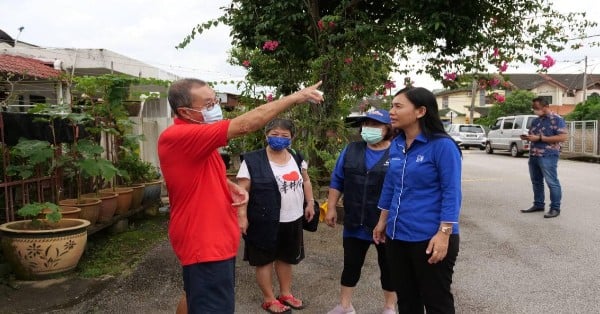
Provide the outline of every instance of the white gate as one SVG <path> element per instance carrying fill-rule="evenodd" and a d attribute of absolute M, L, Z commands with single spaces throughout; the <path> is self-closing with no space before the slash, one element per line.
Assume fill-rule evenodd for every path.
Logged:
<path fill-rule="evenodd" d="M 569 134 L 568 140 L 562 145 L 562 151 L 567 152 L 589 154 L 599 155 L 598 144 L 599 139 L 598 134 L 598 121 L 594 120 L 588 120 L 586 121 L 567 121 L 566 124 Z"/>

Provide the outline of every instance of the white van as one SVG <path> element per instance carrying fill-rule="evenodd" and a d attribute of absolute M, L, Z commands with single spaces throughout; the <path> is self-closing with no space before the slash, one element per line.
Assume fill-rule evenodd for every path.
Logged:
<path fill-rule="evenodd" d="M 494 125 L 490 126 L 490 131 L 488 132 L 485 150 L 488 154 L 492 154 L 496 150 L 505 150 L 510 152 L 512 157 L 518 157 L 529 151 L 529 141 L 520 139 L 521 134 L 528 134 L 529 129 L 533 120 L 538 117 L 535 115 L 518 115 L 514 116 L 499 117 L 496 121 Z"/>

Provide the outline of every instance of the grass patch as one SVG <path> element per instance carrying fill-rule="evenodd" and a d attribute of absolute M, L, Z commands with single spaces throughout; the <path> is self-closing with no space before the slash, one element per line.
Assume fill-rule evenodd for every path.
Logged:
<path fill-rule="evenodd" d="M 134 269 L 137 264 L 140 260 L 154 245 L 163 240 L 167 239 L 167 226 L 168 216 L 158 216 L 146 218 L 142 220 L 131 222 L 127 231 L 119 234 L 110 234 L 107 232 L 100 232 L 93 235 L 88 238 L 87 248 L 78 265 L 78 273 L 81 277 L 90 278 L 99 277 L 105 275 L 119 275 Z"/>

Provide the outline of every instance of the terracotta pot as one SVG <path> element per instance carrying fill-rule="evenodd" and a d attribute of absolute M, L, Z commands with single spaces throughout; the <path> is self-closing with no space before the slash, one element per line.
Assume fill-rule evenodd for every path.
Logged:
<path fill-rule="evenodd" d="M 141 183 L 142 184 L 133 184 L 129 186 L 120 186 L 123 188 L 129 188 L 133 189 L 132 195 L 132 199 L 131 203 L 130 210 L 134 210 L 139 208 L 141 206 L 143 198 L 145 188 L 145 184 Z"/>
<path fill-rule="evenodd" d="M 79 219 L 80 217 L 81 208 L 77 207 L 69 206 L 59 206 L 60 208 L 60 212 L 62 215 L 62 219 Z M 38 219 L 45 219 L 47 214 L 51 212 L 51 210 L 47 209 L 42 210 L 42 214 L 38 215 Z"/>
<path fill-rule="evenodd" d="M 133 189 L 129 188 L 120 188 L 109 188 L 100 190 L 100 192 L 110 192 L 118 194 L 117 201 L 117 207 L 114 214 L 121 215 L 127 212 L 131 206 Z"/>
<path fill-rule="evenodd" d="M 162 180 L 154 180 L 156 181 L 146 182 L 145 185 L 143 200 L 143 203 L 157 202 L 160 201 L 162 185 Z"/>
<path fill-rule="evenodd" d="M 112 192 L 100 192 L 96 193 L 92 193 L 82 194 L 81 197 L 87 199 L 101 199 L 101 206 L 99 212 L 98 218 L 98 222 L 101 223 L 109 222 L 115 214 L 117 207 L 117 194 Z"/>
<path fill-rule="evenodd" d="M 101 205 L 101 199 L 85 199 L 83 198 L 79 200 L 75 199 L 68 199 L 60 200 L 58 205 L 72 206 L 81 208 L 80 219 L 89 220 L 92 226 L 97 222 Z"/>
<path fill-rule="evenodd" d="M 1 246 L 7 261 L 11 264 L 14 271 L 19 279 L 38 279 L 72 270 L 76 267 L 83 253 L 87 240 L 87 228 L 90 224 L 88 220 L 76 219 L 61 219 L 52 230 L 28 230 L 27 226 L 30 220 L 10 222 L 0 225 Z"/>

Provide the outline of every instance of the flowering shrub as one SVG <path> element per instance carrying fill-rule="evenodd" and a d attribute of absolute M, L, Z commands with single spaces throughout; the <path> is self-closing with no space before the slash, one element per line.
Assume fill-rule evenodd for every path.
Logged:
<path fill-rule="evenodd" d="M 243 66 L 247 68 L 250 67 L 251 64 L 249 60 L 244 60 L 242 63 Z"/>
<path fill-rule="evenodd" d="M 541 65 L 543 69 L 547 69 L 551 67 L 555 64 L 555 60 L 550 56 L 549 55 L 545 55 L 545 58 L 543 59 L 538 60 L 539 64 Z"/>
<path fill-rule="evenodd" d="M 262 48 L 264 49 L 262 50 L 272 51 L 276 50 L 279 45 L 279 42 L 274 40 L 270 40 L 265 42 Z"/>

